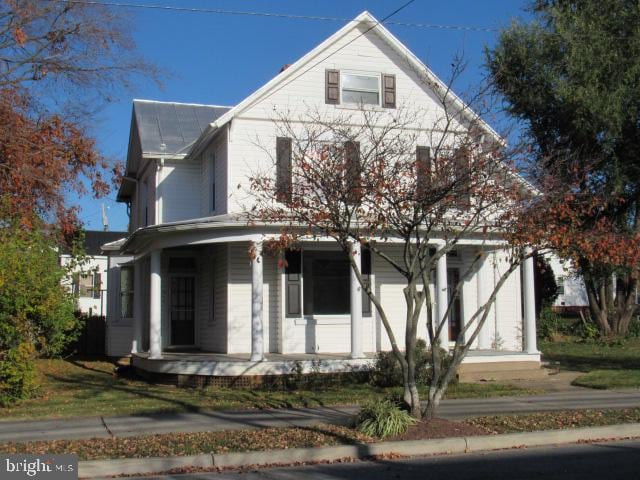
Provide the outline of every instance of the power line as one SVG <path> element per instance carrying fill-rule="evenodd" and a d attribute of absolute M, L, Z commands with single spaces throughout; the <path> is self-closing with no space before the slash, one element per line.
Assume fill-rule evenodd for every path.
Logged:
<path fill-rule="evenodd" d="M 348 22 L 354 20 L 351 18 L 324 16 L 302 15 L 275 12 L 243 11 L 219 9 L 188 7 L 184 7 L 169 5 L 132 3 L 126 2 L 116 2 L 93 0 L 52 0 L 58 3 L 127 8 L 157 10 L 171 12 L 216 14 L 226 15 L 279 18 L 293 20 L 319 21 L 328 22 Z M 395 21 L 387 21 L 383 19 L 380 23 L 397 26 L 404 27 L 444 30 L 467 31 L 490 33 L 495 33 L 501 31 L 497 28 L 477 26 L 403 22 Z"/>

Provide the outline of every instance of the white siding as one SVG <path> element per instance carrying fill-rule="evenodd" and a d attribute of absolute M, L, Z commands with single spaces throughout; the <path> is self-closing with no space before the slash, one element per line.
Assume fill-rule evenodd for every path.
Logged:
<path fill-rule="evenodd" d="M 200 190 L 201 216 L 220 215 L 227 212 L 227 165 L 228 161 L 227 154 L 227 134 L 225 130 L 205 151 L 201 156 L 201 169 L 202 169 Z M 214 164 L 215 182 L 215 211 L 212 210 L 211 187 L 211 169 L 212 163 Z"/>
<path fill-rule="evenodd" d="M 155 160 L 143 160 L 141 163 L 141 168 L 135 190 L 131 198 L 131 208 L 130 231 L 134 231 L 137 229 L 145 226 L 145 200 L 147 207 L 147 225 L 153 225 L 156 221 L 156 214 L 155 210 L 156 200 L 156 165 Z"/>
<path fill-rule="evenodd" d="M 199 336 L 199 345 L 202 350 L 223 353 L 227 352 L 227 320 L 226 316 L 227 304 L 227 245 L 218 244 L 207 247 L 202 250 L 200 256 L 200 262 L 203 266 L 199 275 L 200 287 L 200 309 L 199 313 L 200 323 Z"/>
<path fill-rule="evenodd" d="M 522 351 L 523 333 L 523 315 L 521 297 L 521 278 L 520 269 L 516 269 L 509 277 L 498 293 L 496 299 L 496 333 L 493 338 L 494 348 L 498 350 L 515 351 Z M 508 253 L 504 251 L 498 251 L 495 256 L 496 260 L 495 277 L 497 282 L 507 269 L 508 267 L 506 258 Z"/>
<path fill-rule="evenodd" d="M 248 251 L 249 243 L 235 243 L 229 244 L 228 251 L 229 257 L 228 272 L 228 353 L 247 353 L 251 351 L 251 265 Z M 264 351 L 278 351 L 278 334 L 280 330 L 279 293 L 279 279 L 277 273 L 277 260 L 266 253 L 263 257 L 263 273 L 264 283 L 263 288 Z"/>
<path fill-rule="evenodd" d="M 337 115 L 352 115 L 355 119 L 360 115 L 357 109 L 346 105 L 325 105 L 325 69 L 333 69 L 370 72 L 378 74 L 392 74 L 396 76 L 398 107 L 405 106 L 418 114 L 417 128 L 430 130 L 442 115 L 442 109 L 433 93 L 409 66 L 407 60 L 399 55 L 373 31 L 363 35 L 361 30 L 355 29 L 321 54 L 321 58 L 335 53 L 303 74 L 286 81 L 281 87 L 263 98 L 234 119 L 230 134 L 229 153 L 229 211 L 238 211 L 250 206 L 251 200 L 247 195 L 248 179 L 252 174 L 273 168 L 271 155 L 275 154 L 275 141 L 277 127 L 273 120 L 281 116 L 286 116 L 291 119 L 303 119 L 310 110 L 318 109 L 324 118 L 329 119 Z M 388 121 L 389 109 L 379 109 L 384 122 Z M 317 58 L 310 62 L 318 62 Z"/>
<path fill-rule="evenodd" d="M 399 348 L 404 349 L 405 342 L 406 316 L 406 304 L 403 291 L 406 285 L 406 279 L 395 270 L 390 263 L 379 257 L 373 255 L 374 268 L 376 284 L 376 292 L 386 313 Z M 378 349 L 383 350 L 391 350 L 391 344 L 386 330 L 380 319 L 377 328 L 379 332 Z M 426 325 L 427 317 L 427 306 L 425 305 L 421 314 L 417 330 L 417 338 L 422 339 L 428 342 Z M 398 245 L 388 245 L 382 247 L 385 253 L 396 262 L 402 262 L 402 247 Z M 431 299 L 435 306 L 435 293 L 434 286 L 430 284 Z M 434 307 L 434 322 L 436 320 Z"/>
<path fill-rule="evenodd" d="M 180 161 L 175 163 L 165 162 L 159 173 L 159 183 L 157 191 L 162 207 L 162 215 L 161 222 L 165 223 L 198 218 L 201 212 L 200 184 L 201 168 L 199 162 Z"/>
<path fill-rule="evenodd" d="M 555 255 L 551 254 L 546 257 L 553 271 L 556 281 L 561 277 L 564 281 L 564 294 L 560 294 L 554 302 L 554 306 L 565 307 L 571 307 L 578 306 L 582 307 L 589 306 L 587 292 L 582 276 L 577 273 L 571 261 L 567 260 L 564 261 Z"/>

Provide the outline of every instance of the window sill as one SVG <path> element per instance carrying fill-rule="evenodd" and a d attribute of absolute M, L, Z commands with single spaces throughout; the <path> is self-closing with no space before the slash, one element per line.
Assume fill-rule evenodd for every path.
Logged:
<path fill-rule="evenodd" d="M 326 315 L 310 316 L 302 318 L 293 318 L 289 317 L 287 318 L 294 321 L 294 325 L 350 325 L 351 319 L 349 314 L 344 315 Z M 365 319 L 371 319 L 371 316 L 367 316 L 363 315 L 362 318 Z"/>
<path fill-rule="evenodd" d="M 338 104 L 334 106 L 338 109 L 349 110 L 362 110 L 380 112 L 391 110 L 393 109 L 388 108 L 384 108 L 378 105 L 365 105 L 361 106 L 357 104 Z"/>

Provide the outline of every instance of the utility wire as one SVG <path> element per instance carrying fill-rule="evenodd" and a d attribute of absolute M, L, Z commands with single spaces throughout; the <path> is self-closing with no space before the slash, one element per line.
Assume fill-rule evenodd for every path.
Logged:
<path fill-rule="evenodd" d="M 351 18 L 324 16 L 300 15 L 272 12 L 246 11 L 190 7 L 184 7 L 168 5 L 131 3 L 127 2 L 116 2 L 93 0 L 52 0 L 58 3 L 99 6 L 144 9 L 190 13 L 199 13 L 229 15 L 278 18 L 296 20 L 318 21 L 331 22 L 347 22 L 354 19 Z M 471 31 L 489 33 L 495 33 L 501 31 L 496 28 L 477 26 L 403 22 L 390 21 L 382 20 L 385 24 L 406 27 L 444 30 Z"/>

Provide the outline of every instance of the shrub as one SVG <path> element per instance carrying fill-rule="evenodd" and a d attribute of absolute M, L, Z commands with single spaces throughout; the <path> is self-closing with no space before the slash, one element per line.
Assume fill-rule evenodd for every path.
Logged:
<path fill-rule="evenodd" d="M 374 368 L 371 374 L 371 381 L 374 385 L 382 388 L 400 386 L 403 384 L 403 379 L 401 367 L 393 352 L 379 352 L 376 356 Z M 414 355 L 416 384 L 425 385 L 430 383 L 432 377 L 431 352 L 428 348 L 424 340 L 419 339 L 416 344 Z M 445 363 L 448 359 L 444 351 L 442 357 Z"/>
<path fill-rule="evenodd" d="M 36 389 L 37 385 L 35 371 L 33 365 L 33 359 L 34 353 L 32 345 L 26 343 L 22 343 L 0 354 L 0 407 L 6 407 L 19 400 L 29 397 Z"/>
<path fill-rule="evenodd" d="M 66 272 L 59 266 L 57 251 L 53 242 L 38 230 L 27 230 L 7 223 L 0 227 L 0 320 L 0 405 L 7 405 L 32 393 L 35 387 L 35 379 L 32 363 L 36 356 L 55 355 L 61 352 L 67 343 L 77 335 L 79 323 L 74 314 L 74 300 L 61 284 Z"/>
<path fill-rule="evenodd" d="M 381 438 L 392 436 L 400 435 L 406 432 L 409 427 L 418 422 L 405 411 L 389 400 L 383 400 L 381 401 L 371 401 L 363 405 L 356 420 L 356 428 L 363 433 L 370 436 Z"/>
<path fill-rule="evenodd" d="M 626 336 L 630 338 L 640 338 L 640 317 L 636 316 L 631 320 Z"/>
<path fill-rule="evenodd" d="M 537 331 L 540 338 L 549 340 L 553 340 L 557 333 L 561 333 L 561 317 L 548 306 L 544 306 L 541 311 L 538 320 Z"/>

